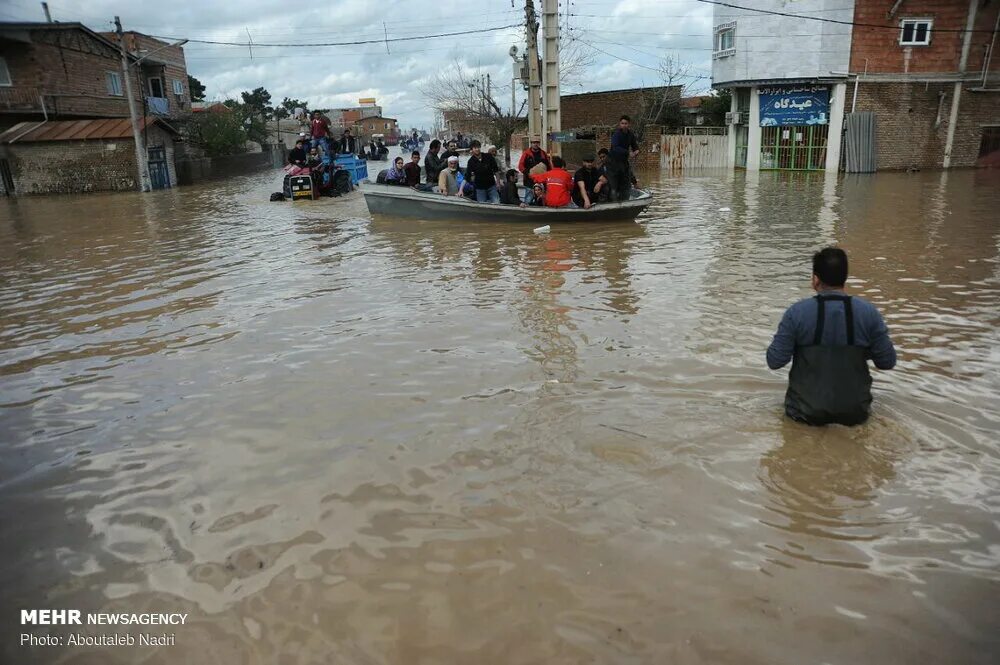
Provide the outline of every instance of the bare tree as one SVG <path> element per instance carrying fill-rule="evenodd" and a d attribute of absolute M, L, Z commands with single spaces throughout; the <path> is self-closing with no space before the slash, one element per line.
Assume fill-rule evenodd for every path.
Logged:
<path fill-rule="evenodd" d="M 508 163 L 510 159 L 510 140 L 512 135 L 527 123 L 524 113 L 526 99 L 516 108 L 506 108 L 489 90 L 485 90 L 479 75 L 456 64 L 449 70 L 441 72 L 425 86 L 425 96 L 433 108 L 446 117 L 460 118 L 469 128 L 486 136 L 489 141 L 499 146 L 504 146 Z"/>
<path fill-rule="evenodd" d="M 571 37 L 561 42 L 559 53 L 559 64 L 560 88 L 567 89 L 577 87 L 591 79 L 588 75 L 592 73 L 596 62 L 595 52 L 591 49 L 585 48 L 582 42 Z"/>

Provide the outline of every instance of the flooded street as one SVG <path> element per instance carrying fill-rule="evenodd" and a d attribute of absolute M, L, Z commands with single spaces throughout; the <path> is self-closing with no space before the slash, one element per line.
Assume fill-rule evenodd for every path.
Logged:
<path fill-rule="evenodd" d="M 821 174 L 643 175 L 657 199 L 638 224 L 555 226 L 548 238 L 523 225 L 434 223 L 369 217 L 363 198 L 269 204 L 275 173 L 152 193 L 0 200 L 0 571 L 3 663 L 351 663 L 690 663 L 723 664 L 997 663 L 1000 643 L 1000 173 L 963 171 L 826 178 Z M 875 373 L 873 417 L 858 428 L 808 428 L 782 417 L 787 371 L 769 372 L 763 354 L 786 305 L 809 294 L 811 252 L 836 241 L 852 259 L 849 290 L 881 308 L 900 355 L 896 371 Z M 76 608 L 86 612 L 185 612 L 173 647 L 29 647 L 19 645 L 21 608 Z M 36 626 L 35 634 L 67 635 L 68 626 Z"/>

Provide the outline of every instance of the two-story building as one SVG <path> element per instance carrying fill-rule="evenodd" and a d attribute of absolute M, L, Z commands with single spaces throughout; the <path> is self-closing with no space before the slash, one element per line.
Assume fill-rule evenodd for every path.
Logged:
<path fill-rule="evenodd" d="M 751 9 L 714 6 L 713 86 L 733 90 L 729 148 L 731 165 L 751 169 L 838 170 L 844 156 L 869 155 L 857 161 L 871 167 L 849 166 L 850 170 L 892 169 L 971 166 L 995 152 L 1000 142 L 1000 57 L 995 57 L 1000 16 L 998 0 L 799 0 L 793 5 L 781 0 L 758 0 Z"/>
<path fill-rule="evenodd" d="M 80 23 L 0 23 L 0 170 L 0 193 L 41 193 L 136 189 L 139 179 L 129 119 L 129 107 L 117 34 L 95 32 Z M 191 111 L 186 69 L 182 45 L 171 45 L 138 33 L 125 33 L 127 63 L 143 141 L 153 186 L 159 189 L 177 184 L 173 160 L 174 142 L 179 134 L 169 121 L 186 117 Z M 123 126 L 130 130 L 122 137 Z"/>
<path fill-rule="evenodd" d="M 852 0 L 801 0 L 792 7 L 783 0 L 757 0 L 752 7 L 777 12 L 773 14 L 716 5 L 714 9 L 712 87 L 731 89 L 733 98 L 729 147 L 730 164 L 749 169 L 837 170 L 840 157 L 840 140 L 849 67 L 853 9 Z M 833 21 L 811 21 L 784 15 L 792 12 L 827 18 Z"/>
<path fill-rule="evenodd" d="M 1000 3 L 996 0 L 856 0 L 850 68 L 851 79 L 846 102 L 848 110 L 874 114 L 874 150 L 878 169 L 970 167 L 1000 150 L 1000 59 L 994 51 L 1000 46 Z M 888 23 L 896 30 L 876 27 Z"/>

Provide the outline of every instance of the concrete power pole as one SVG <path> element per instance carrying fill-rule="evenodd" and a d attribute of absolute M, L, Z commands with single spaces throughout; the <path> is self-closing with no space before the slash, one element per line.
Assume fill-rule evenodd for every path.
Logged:
<path fill-rule="evenodd" d="M 122 62 L 122 74 L 124 78 L 125 88 L 129 109 L 135 147 L 137 169 L 139 174 L 140 188 L 142 192 L 151 192 L 151 187 L 147 164 L 138 121 L 138 117 L 133 93 L 123 32 L 119 17 L 115 15 L 115 22 Z"/>
<path fill-rule="evenodd" d="M 543 124 L 542 128 L 543 140 L 552 132 L 559 132 L 561 128 L 560 88 L 559 75 L 559 23 L 558 4 L 557 0 L 542 0 L 543 6 L 543 17 L 542 24 L 544 43 L 542 79 L 543 83 L 542 105 L 543 113 Z M 553 154 L 561 154 L 559 143 L 553 142 L 548 145 L 549 151 Z"/>
<path fill-rule="evenodd" d="M 540 99 L 541 80 L 540 76 L 537 37 L 538 25 L 534 7 L 533 0 L 525 0 L 527 57 L 529 74 L 528 107 L 528 131 L 529 137 L 541 134 L 542 126 Z"/>

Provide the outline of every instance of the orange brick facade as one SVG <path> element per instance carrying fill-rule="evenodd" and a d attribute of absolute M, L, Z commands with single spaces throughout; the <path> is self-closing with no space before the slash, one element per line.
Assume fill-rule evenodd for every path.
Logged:
<path fill-rule="evenodd" d="M 963 38 L 969 10 L 969 0 L 904 0 L 893 17 L 889 19 L 889 12 L 897 0 L 857 0 L 855 7 L 855 24 L 898 25 L 903 19 L 928 18 L 933 20 L 930 44 L 925 46 L 903 46 L 899 44 L 900 30 L 855 26 L 853 34 L 850 68 L 852 72 L 864 72 L 867 65 L 868 73 L 941 73 L 958 71 Z M 966 71 L 981 72 L 1000 6 L 996 2 L 984 3 L 979 0 L 970 47 Z M 1000 58 L 993 56 L 990 67 L 991 72 L 1000 72 Z"/>
<path fill-rule="evenodd" d="M 964 76 L 960 71 L 963 43 L 970 5 L 969 0 L 904 0 L 890 19 L 889 13 L 896 0 L 856 0 L 854 21 L 859 24 L 898 25 L 903 19 L 932 19 L 930 44 L 923 46 L 900 45 L 900 30 L 855 26 L 852 40 L 851 73 L 860 75 L 856 104 L 852 85 L 847 86 L 846 109 L 875 112 L 877 167 L 881 169 L 941 168 L 944 161 L 956 83 L 961 81 L 957 119 L 955 124 L 950 166 L 972 166 L 976 164 L 985 127 L 1000 126 L 1000 83 L 1000 57 L 995 53 L 990 62 L 987 83 L 983 91 L 983 69 L 1000 8 L 1000 3 L 977 0 L 974 24 Z"/>
<path fill-rule="evenodd" d="M 681 86 L 671 86 L 667 88 L 661 87 L 656 88 L 634 89 L 567 95 L 561 96 L 561 125 L 564 130 L 578 129 L 592 127 L 608 127 L 617 125 L 620 116 L 624 114 L 630 115 L 634 121 L 643 116 L 648 114 L 654 105 L 658 106 L 666 94 L 666 106 L 679 105 L 681 96 Z"/>

